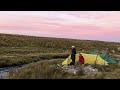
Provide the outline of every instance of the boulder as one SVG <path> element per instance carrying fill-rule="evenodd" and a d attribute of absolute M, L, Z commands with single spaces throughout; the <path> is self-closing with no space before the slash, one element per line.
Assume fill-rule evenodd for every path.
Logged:
<path fill-rule="evenodd" d="M 120 66 L 120 60 L 118 63 L 118 66 Z"/>

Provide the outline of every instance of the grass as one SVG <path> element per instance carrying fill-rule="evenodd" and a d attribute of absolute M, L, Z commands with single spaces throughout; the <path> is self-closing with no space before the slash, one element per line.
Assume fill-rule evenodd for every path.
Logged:
<path fill-rule="evenodd" d="M 49 62 L 45 61 L 47 62 L 41 62 L 31 65 L 28 66 L 28 67 L 15 71 L 11 71 L 9 74 L 9 78 L 12 79 L 65 79 L 66 76 L 69 75 L 68 73 L 60 71 L 62 70 L 60 69 L 58 69 L 50 67 L 50 65 L 54 64 L 58 63 L 56 64 L 61 64 L 62 62 L 62 60 L 56 60 L 58 61 Z"/>
<path fill-rule="evenodd" d="M 40 62 L 35 64 L 29 65 L 26 67 L 16 71 L 10 71 L 9 76 L 10 79 L 120 79 L 120 66 L 115 65 L 101 66 L 100 67 L 99 65 L 95 67 L 98 68 L 98 72 L 90 74 L 87 74 L 89 75 L 82 73 L 84 72 L 80 70 L 76 75 L 72 74 L 62 71 L 61 67 L 60 69 L 59 67 L 58 69 L 50 67 L 50 65 L 54 64 L 58 64 L 62 65 L 60 64 L 64 61 L 62 60 L 55 60 L 57 61 L 46 62 L 48 61 L 42 62 Z"/>
<path fill-rule="evenodd" d="M 70 55 L 71 51 L 71 46 L 74 45 L 76 46 L 77 52 L 81 51 L 82 50 L 88 51 L 93 50 L 100 50 L 98 51 L 104 50 L 108 47 L 111 51 L 112 50 L 114 49 L 117 53 L 117 49 L 120 45 L 120 43 L 110 42 L 99 41 L 81 40 L 70 39 L 58 38 L 41 37 L 37 37 L 18 35 L 0 34 L 0 67 L 16 66 L 24 64 L 29 64 L 27 63 L 35 62 L 43 60 L 57 59 L 61 58 L 64 59 L 68 57 Z M 72 75 L 64 72 L 60 72 L 62 71 L 58 69 L 57 70 L 49 67 L 50 64 L 58 63 L 59 62 L 61 63 L 61 61 L 55 61 L 57 62 L 46 62 L 43 64 L 39 63 L 34 65 L 30 65 L 29 67 L 19 70 L 21 71 L 15 72 L 11 72 L 10 74 L 10 78 L 51 78 L 55 78 L 59 79 L 62 78 L 68 79 L 75 78 L 85 79 L 84 78 L 99 78 L 104 76 L 108 77 L 112 77 L 111 75 L 113 75 L 117 74 L 119 78 L 119 74 L 119 67 L 115 67 L 118 68 L 113 70 L 114 66 L 108 67 L 102 67 L 98 66 L 99 70 L 102 70 L 96 74 L 95 77 L 93 76 L 86 76 L 81 74 L 82 72 L 77 75 L 78 76 Z M 102 71 L 103 69 L 104 71 L 104 72 Z M 108 74 L 108 73 L 110 74 L 109 76 Z M 113 78 L 115 78 L 114 76 Z M 112 70 L 114 71 L 111 71 Z"/>
<path fill-rule="evenodd" d="M 116 50 L 119 45 L 120 47 L 120 43 L 109 42 L 97 41 L 83 40 L 67 39 L 57 38 L 39 37 L 26 36 L 20 35 L 14 35 L 4 34 L 0 34 L 0 67 L 4 67 L 17 65 L 24 64 L 32 62 L 37 61 L 44 59 L 62 58 L 64 58 L 68 57 L 68 56 L 71 52 L 71 46 L 74 45 L 76 46 L 78 52 L 79 51 L 83 50 L 83 49 L 88 51 L 91 50 L 95 49 L 100 50 L 104 50 L 105 48 L 114 49 Z"/>
<path fill-rule="evenodd" d="M 58 51 L 56 52 L 61 52 L 66 51 L 71 49 L 69 48 L 73 45 L 75 45 L 78 51 L 79 50 L 84 49 L 88 50 L 93 49 L 104 50 L 105 48 L 114 49 L 116 50 L 118 46 L 119 48 L 120 44 L 120 43 L 111 42 L 97 41 L 83 40 L 67 39 L 57 38 L 41 37 L 35 37 L 29 36 L 17 35 L 1 34 L 0 35 L 0 47 L 3 47 L 1 48 L 6 47 L 4 48 L 8 47 L 12 47 L 17 49 L 18 46 L 18 48 L 21 47 L 29 48 L 33 49 L 34 47 L 34 50 L 38 48 L 40 48 L 40 51 L 43 47 L 43 49 L 48 48 L 46 49 L 51 49 L 55 50 L 51 52 Z M 45 51 L 44 49 L 43 51 Z"/>
<path fill-rule="evenodd" d="M 51 59 L 64 58 L 68 57 L 70 55 L 67 53 L 35 53 L 33 54 L 27 54 L 23 55 L 19 54 L 18 55 L 14 54 L 16 55 L 13 54 L 8 56 L 3 55 L 5 56 L 1 55 L 3 56 L 0 56 L 0 67 L 16 66 L 19 65 L 28 64 L 29 63 L 38 61 L 47 59 L 47 60 Z"/>

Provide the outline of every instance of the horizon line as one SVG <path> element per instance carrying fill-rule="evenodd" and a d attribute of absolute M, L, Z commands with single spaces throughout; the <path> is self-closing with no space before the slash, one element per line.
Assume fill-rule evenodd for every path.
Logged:
<path fill-rule="evenodd" d="M 68 39 L 77 40 L 90 41 L 94 41 L 105 42 L 109 42 L 113 43 L 111 42 L 116 43 L 120 43 L 119 41 L 112 41 L 102 40 L 90 39 L 84 39 L 72 38 L 59 37 L 56 37 L 52 36 L 54 37 L 50 36 L 46 37 L 48 36 L 36 36 L 38 35 L 34 36 L 36 35 L 30 35 L 22 34 L 18 34 L 12 33 L 14 34 L 6 33 L 0 33 L 0 34 L 11 35 L 26 36 L 36 37 L 40 38 L 41 37 L 49 38 L 53 38 L 64 39 Z"/>

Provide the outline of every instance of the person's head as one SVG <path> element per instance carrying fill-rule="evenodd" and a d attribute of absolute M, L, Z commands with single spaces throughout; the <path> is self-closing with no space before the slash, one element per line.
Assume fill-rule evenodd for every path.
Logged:
<path fill-rule="evenodd" d="M 72 49 L 76 47 L 74 46 L 71 47 Z"/>
<path fill-rule="evenodd" d="M 82 56 L 81 52 L 80 54 L 79 52 L 79 56 Z"/>

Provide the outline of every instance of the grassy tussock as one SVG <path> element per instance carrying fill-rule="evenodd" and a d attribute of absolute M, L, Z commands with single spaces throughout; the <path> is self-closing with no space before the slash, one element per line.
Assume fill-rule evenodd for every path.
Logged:
<path fill-rule="evenodd" d="M 67 53 L 42 53 L 40 54 L 39 52 L 38 54 L 34 54 L 22 55 L 18 55 L 14 56 L 16 55 L 12 56 L 7 56 L 9 57 L 5 56 L 6 57 L 0 56 L 0 67 L 17 66 L 15 65 L 18 65 L 27 64 L 33 62 L 34 62 L 42 60 L 46 60 L 47 58 L 47 60 L 52 59 L 62 58 L 66 58 L 70 55 Z"/>
<path fill-rule="evenodd" d="M 20 65 L 47 59 L 47 60 L 51 59 L 66 58 L 68 57 L 71 52 L 71 46 L 74 45 L 76 46 L 77 51 L 86 50 L 84 51 L 96 50 L 100 50 L 98 51 L 105 50 L 105 48 L 109 48 L 111 50 L 115 49 L 113 50 L 117 51 L 117 47 L 119 47 L 120 45 L 120 43 L 108 42 L 98 41 L 82 40 L 68 39 L 54 38 L 40 37 L 24 36 L 20 35 L 16 35 L 0 34 L 0 67 L 4 67 L 11 66 Z M 47 62 L 42 64 L 40 63 L 35 65 L 31 65 L 28 67 L 19 71 L 10 73 L 10 77 L 13 78 L 46 78 L 44 79 L 53 78 L 68 78 L 66 79 L 75 78 L 83 79 L 86 78 L 105 78 L 103 77 L 117 78 L 119 77 L 119 67 L 115 66 L 107 67 L 99 67 L 98 65 L 99 71 L 97 74 L 93 74 L 93 76 L 88 76 L 81 74 L 82 72 L 75 76 L 64 72 L 61 72 L 61 70 L 57 70 L 49 67 L 50 63 L 50 62 Z M 116 74 L 118 77 L 115 77 L 115 74 Z M 113 77 L 109 75 L 114 75 L 114 77 Z M 115 67 L 118 68 L 118 69 L 114 69 Z M 56 62 L 51 62 L 53 63 L 55 63 Z"/>
<path fill-rule="evenodd" d="M 57 61 L 51 62 L 40 62 L 36 64 L 32 65 L 30 65 L 27 67 L 23 69 L 16 71 L 11 71 L 9 74 L 9 78 L 14 79 L 64 79 L 64 76 L 68 74 L 66 73 L 61 71 L 61 69 L 56 69 L 49 66 L 52 64 L 59 63 L 60 65 L 62 61 L 61 60 L 59 61 L 55 62 Z"/>
<path fill-rule="evenodd" d="M 55 38 L 39 37 L 26 36 L 18 35 L 12 35 L 0 34 L 0 47 L 35 47 L 39 48 L 37 47 L 42 48 L 54 48 L 54 50 L 56 49 L 57 51 L 62 50 L 60 51 L 69 50 L 72 45 L 75 45 L 78 50 L 84 49 L 88 50 L 93 49 L 104 50 L 106 48 L 117 50 L 117 46 L 118 48 L 120 45 L 120 43 L 109 42 L 97 41 L 83 40 L 67 39 Z"/>
<path fill-rule="evenodd" d="M 31 65 L 28 66 L 28 67 L 21 69 L 17 71 L 11 71 L 9 75 L 9 78 L 14 79 L 120 79 L 120 66 L 114 65 L 102 66 L 100 67 L 99 65 L 95 67 L 98 68 L 98 72 L 94 72 L 91 74 L 84 74 L 84 72 L 80 70 L 78 71 L 76 75 L 72 74 L 62 71 L 62 69 L 59 69 L 51 68 L 50 65 L 55 64 L 56 64 L 56 63 L 61 65 L 62 61 L 60 60 L 52 62 L 41 62 Z"/>
<path fill-rule="evenodd" d="M 115 49 L 120 46 L 120 43 L 109 42 L 97 41 L 84 40 L 66 39 L 56 38 L 38 37 L 26 36 L 18 35 L 0 34 L 0 67 L 4 67 L 9 66 L 19 65 L 28 63 L 41 60 L 44 59 L 64 58 L 68 57 L 68 56 L 71 52 L 71 46 L 74 45 L 76 46 L 78 52 L 79 51 L 83 50 L 87 51 L 95 49 L 100 50 L 104 50 L 106 48 L 113 49 L 117 50 Z"/>

